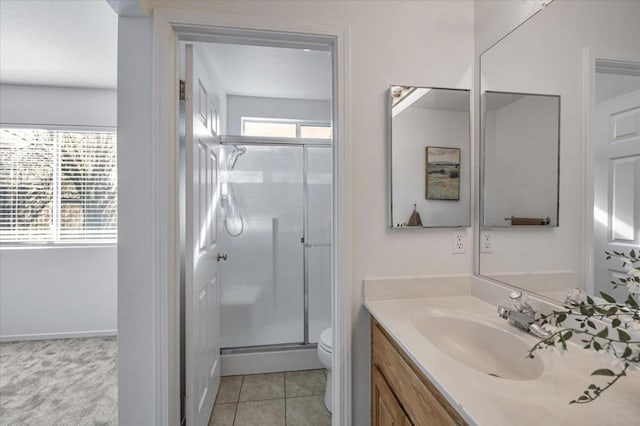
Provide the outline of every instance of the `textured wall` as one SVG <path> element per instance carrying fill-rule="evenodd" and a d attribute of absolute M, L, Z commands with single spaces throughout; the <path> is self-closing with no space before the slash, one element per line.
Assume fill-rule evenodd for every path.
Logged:
<path fill-rule="evenodd" d="M 543 3 L 550 0 L 475 0 L 475 42 L 476 54 L 479 55 L 484 51 L 519 25 L 535 13 L 540 10 Z"/>

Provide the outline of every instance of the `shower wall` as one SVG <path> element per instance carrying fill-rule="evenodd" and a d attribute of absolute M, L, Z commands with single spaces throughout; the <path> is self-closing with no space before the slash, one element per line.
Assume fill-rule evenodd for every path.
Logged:
<path fill-rule="evenodd" d="M 319 334 L 330 323 L 330 257 L 331 149 L 291 146 L 244 145 L 246 152 L 238 157 L 234 168 L 223 172 L 222 180 L 223 208 L 220 227 L 221 243 L 228 255 L 228 261 L 221 263 L 220 272 L 221 283 L 222 347 L 228 348 L 295 343 L 303 343 L 305 339 L 305 274 L 309 287 L 309 342 L 316 342 Z M 225 211 L 232 203 L 236 214 L 225 224 Z M 234 147 L 224 146 L 227 153 Z"/>

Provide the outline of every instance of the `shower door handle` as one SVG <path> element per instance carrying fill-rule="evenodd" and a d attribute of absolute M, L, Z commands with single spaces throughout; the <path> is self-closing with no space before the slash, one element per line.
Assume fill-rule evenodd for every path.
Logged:
<path fill-rule="evenodd" d="M 222 252 L 217 254 L 217 262 L 224 261 L 226 261 L 228 256 L 226 252 Z"/>

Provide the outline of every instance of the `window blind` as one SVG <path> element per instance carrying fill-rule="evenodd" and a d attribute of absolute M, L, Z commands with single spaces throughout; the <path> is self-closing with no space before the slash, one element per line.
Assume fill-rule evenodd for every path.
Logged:
<path fill-rule="evenodd" d="M 113 132 L 79 132 L 33 129 L 16 129 L 2 128 L 0 132 L 0 243 L 114 243 L 117 237 L 117 193 L 116 138 Z"/>

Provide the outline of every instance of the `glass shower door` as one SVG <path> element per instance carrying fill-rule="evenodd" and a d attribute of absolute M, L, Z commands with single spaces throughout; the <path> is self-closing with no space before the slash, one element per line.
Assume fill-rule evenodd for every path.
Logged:
<path fill-rule="evenodd" d="M 229 348 L 296 343 L 304 342 L 304 294 L 303 229 L 304 184 L 303 179 L 303 148 L 299 146 L 244 145 L 240 146 L 225 146 L 227 169 L 222 182 L 223 210 L 220 239 L 229 257 L 221 266 L 221 296 L 222 348 Z M 243 151 L 234 162 L 229 156 L 233 149 Z"/>

